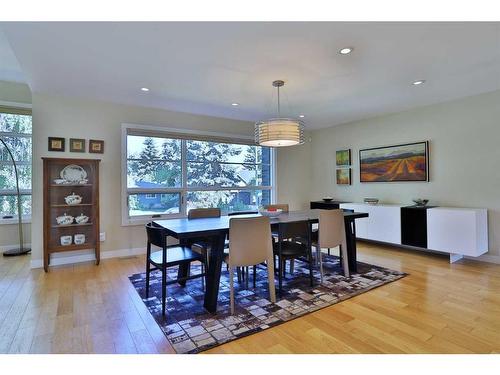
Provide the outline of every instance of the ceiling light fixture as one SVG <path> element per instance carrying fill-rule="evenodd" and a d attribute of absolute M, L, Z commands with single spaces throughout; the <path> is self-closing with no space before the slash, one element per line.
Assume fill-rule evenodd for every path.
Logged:
<path fill-rule="evenodd" d="M 278 99 L 278 118 L 273 118 L 255 123 L 255 139 L 256 143 L 262 146 L 275 147 L 293 146 L 304 143 L 304 123 L 303 121 L 291 118 L 282 118 L 280 112 L 280 87 L 284 86 L 285 82 L 281 80 L 277 80 L 272 83 L 273 87 L 277 87 Z"/>
<path fill-rule="evenodd" d="M 339 50 L 339 52 L 340 54 L 345 55 L 349 54 L 355 49 L 352 47 L 345 47 Z"/>
<path fill-rule="evenodd" d="M 427 81 L 423 80 L 418 80 L 416 81 L 415 82 L 414 80 L 413 85 L 417 85 L 415 86 L 423 84 Z"/>
<path fill-rule="evenodd" d="M 239 106 L 239 103 L 233 102 L 235 103 L 231 103 L 232 106 Z"/>
<path fill-rule="evenodd" d="M 150 91 L 149 90 L 149 88 L 143 87 L 142 86 L 141 91 L 146 92 Z"/>

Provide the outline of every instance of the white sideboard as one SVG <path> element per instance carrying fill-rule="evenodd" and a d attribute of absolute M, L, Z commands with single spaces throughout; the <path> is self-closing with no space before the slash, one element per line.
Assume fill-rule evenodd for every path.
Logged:
<path fill-rule="evenodd" d="M 488 252 L 488 236 L 487 209 L 434 207 L 427 209 L 427 245 L 426 249 L 449 253 L 451 263 L 461 258 L 465 255 L 475 257 Z M 369 213 L 369 218 L 356 219 L 356 234 L 357 238 L 389 243 L 402 246 L 401 235 L 401 209 L 402 205 L 371 205 L 360 203 L 341 203 L 340 208 Z"/>

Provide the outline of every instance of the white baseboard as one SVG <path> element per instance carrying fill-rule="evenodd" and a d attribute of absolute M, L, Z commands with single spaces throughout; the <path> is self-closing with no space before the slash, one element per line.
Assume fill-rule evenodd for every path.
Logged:
<path fill-rule="evenodd" d="M 482 255 L 478 257 L 474 257 L 466 256 L 464 257 L 469 260 L 473 260 L 483 262 L 491 263 L 500 264 L 500 256 L 494 255 Z"/>
<path fill-rule="evenodd" d="M 63 256 L 64 253 L 52 255 L 50 265 L 53 266 L 78 263 L 84 262 L 95 261 L 95 255 L 93 249 L 77 255 Z M 101 251 L 101 259 L 105 259 L 121 257 L 133 256 L 138 255 L 145 254 L 145 248 L 133 248 L 131 249 L 123 249 L 107 251 Z M 31 261 L 31 268 L 43 268 L 43 259 L 35 259 Z"/>
<path fill-rule="evenodd" d="M 0 246 L 0 251 L 10 250 L 13 249 L 19 248 L 19 244 L 16 244 L 12 245 L 4 245 Z M 27 248 L 31 248 L 31 243 L 24 243 L 24 247 Z"/>

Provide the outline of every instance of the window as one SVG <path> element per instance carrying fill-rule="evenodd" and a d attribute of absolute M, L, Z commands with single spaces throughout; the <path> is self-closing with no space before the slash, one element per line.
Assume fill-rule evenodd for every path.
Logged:
<path fill-rule="evenodd" d="M 201 139 L 198 134 L 195 139 L 190 139 L 190 135 L 170 133 L 164 135 L 157 131 L 150 135 L 146 131 L 143 135 L 137 130 L 128 129 L 124 136 L 126 151 L 126 180 L 124 210 L 128 220 L 156 217 L 184 216 L 189 209 L 199 207 L 219 207 L 225 212 L 257 209 L 262 205 L 271 203 L 272 189 L 272 152 L 270 148 L 257 146 L 249 144 L 231 143 L 225 140 Z"/>
<path fill-rule="evenodd" d="M 30 110 L 0 107 L 0 138 L 7 144 L 13 155 L 17 165 L 21 195 L 22 211 L 23 216 L 31 216 L 31 190 L 32 146 L 32 119 Z M 17 217 L 17 202 L 16 181 L 13 163 L 7 150 L 0 142 L 0 219 L 4 219 L 12 217 Z"/>

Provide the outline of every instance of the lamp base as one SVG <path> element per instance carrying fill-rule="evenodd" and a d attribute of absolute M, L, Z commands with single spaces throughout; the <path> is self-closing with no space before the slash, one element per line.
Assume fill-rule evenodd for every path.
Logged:
<path fill-rule="evenodd" d="M 7 250 L 3 252 L 3 256 L 14 256 L 25 255 L 31 252 L 31 249 L 29 248 L 22 248 L 24 249 L 16 248 L 18 249 L 13 249 Z"/>

